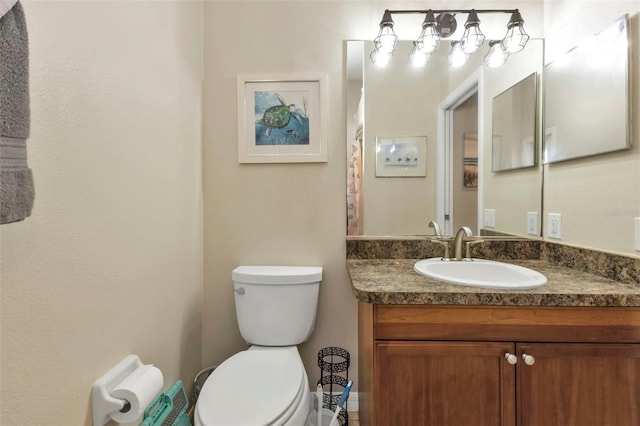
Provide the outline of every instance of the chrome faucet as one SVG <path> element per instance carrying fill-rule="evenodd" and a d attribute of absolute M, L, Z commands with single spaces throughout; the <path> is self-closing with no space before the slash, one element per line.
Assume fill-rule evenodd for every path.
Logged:
<path fill-rule="evenodd" d="M 472 232 L 469 227 L 463 226 L 457 232 L 455 236 L 454 243 L 454 256 L 453 260 L 463 260 L 462 252 L 464 244 L 465 237 L 469 238 L 473 236 Z"/>

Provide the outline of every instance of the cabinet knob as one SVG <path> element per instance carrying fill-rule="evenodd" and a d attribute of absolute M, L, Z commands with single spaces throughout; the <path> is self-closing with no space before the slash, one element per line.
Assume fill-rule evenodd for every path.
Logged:
<path fill-rule="evenodd" d="M 525 353 L 523 354 L 522 355 L 522 359 L 524 360 L 525 364 L 530 366 L 534 364 L 535 362 L 535 358 L 532 356 Z"/>
<path fill-rule="evenodd" d="M 509 353 L 506 353 L 505 356 L 506 359 L 509 364 L 513 365 L 517 364 L 517 356 L 513 354 Z"/>

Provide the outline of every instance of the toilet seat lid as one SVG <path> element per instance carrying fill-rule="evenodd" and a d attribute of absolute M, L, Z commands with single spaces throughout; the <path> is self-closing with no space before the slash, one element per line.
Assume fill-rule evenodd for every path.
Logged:
<path fill-rule="evenodd" d="M 303 367 L 297 351 L 283 350 L 248 350 L 236 354 L 221 364 L 206 381 L 198 397 L 197 412 L 201 425 L 260 425 L 271 424 L 278 420 L 292 404 L 306 385 L 304 381 Z"/>

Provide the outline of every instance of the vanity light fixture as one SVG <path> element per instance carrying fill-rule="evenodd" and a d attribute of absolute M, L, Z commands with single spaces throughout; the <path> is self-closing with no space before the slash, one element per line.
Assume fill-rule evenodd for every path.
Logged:
<path fill-rule="evenodd" d="M 426 14 L 425 19 L 422 25 L 422 31 L 415 43 L 415 48 L 418 48 L 423 54 L 430 54 L 436 51 L 439 46 L 440 40 L 436 27 L 436 21 L 435 16 L 432 10 L 428 10 Z"/>
<path fill-rule="evenodd" d="M 523 27 L 524 21 L 517 8 L 513 13 L 507 25 L 508 30 L 500 45 L 504 51 L 509 54 L 518 52 L 524 49 L 525 46 L 530 37 L 526 33 Z"/>
<path fill-rule="evenodd" d="M 507 13 L 511 15 L 504 38 L 496 43 L 490 44 L 491 49 L 501 49 L 504 54 L 500 57 L 503 65 L 509 54 L 523 50 L 529 38 L 523 27 L 524 21 L 518 9 L 491 9 L 449 10 L 392 10 L 386 9 L 380 24 L 380 30 L 374 41 L 374 49 L 369 56 L 373 63 L 384 62 L 388 63 L 397 45 L 398 39 L 393 29 L 394 24 L 392 14 L 425 14 L 420 34 L 413 44 L 413 48 L 409 56 L 412 63 L 426 63 L 430 55 L 438 49 L 441 39 L 451 37 L 456 31 L 457 27 L 456 14 L 466 14 L 467 18 L 464 27 L 464 33 L 454 46 L 452 42 L 452 51 L 450 57 L 450 63 L 460 64 L 463 59 L 465 63 L 469 55 L 480 50 L 486 38 L 480 29 L 480 20 L 478 15 L 484 13 Z M 499 58 L 489 62 L 493 64 L 500 63 Z M 491 52 L 485 58 L 488 67 L 488 58 Z"/>
<path fill-rule="evenodd" d="M 375 50 L 379 53 L 388 54 L 392 54 L 397 43 L 398 39 L 393 29 L 394 23 L 389 10 L 386 10 L 380 23 L 380 30 L 378 36 L 374 40 Z"/>

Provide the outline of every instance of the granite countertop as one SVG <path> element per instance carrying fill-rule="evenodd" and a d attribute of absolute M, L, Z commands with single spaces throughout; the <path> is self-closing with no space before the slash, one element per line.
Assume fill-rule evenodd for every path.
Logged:
<path fill-rule="evenodd" d="M 508 262 L 530 268 L 542 273 L 548 278 L 548 283 L 542 287 L 526 290 L 498 290 L 448 284 L 416 273 L 412 268 L 417 259 L 347 259 L 347 265 L 354 293 L 359 301 L 375 304 L 424 304 L 447 305 L 556 306 L 615 306 L 640 307 L 640 286 L 629 283 L 620 282 L 575 269 L 556 265 L 543 260 L 513 260 Z"/>

